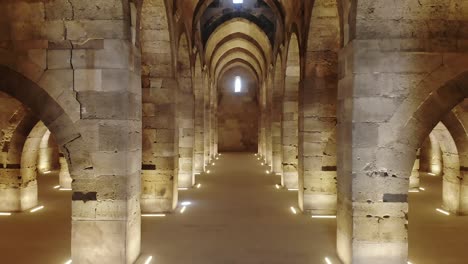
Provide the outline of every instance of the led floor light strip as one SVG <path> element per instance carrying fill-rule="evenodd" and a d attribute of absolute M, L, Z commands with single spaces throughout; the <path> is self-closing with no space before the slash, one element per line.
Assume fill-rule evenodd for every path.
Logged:
<path fill-rule="evenodd" d="M 70 261 L 69 259 L 66 263 L 65 261 L 65 264 L 71 264 L 72 262 L 71 258 Z"/>
<path fill-rule="evenodd" d="M 201 185 L 200 183 L 196 185 L 196 186 L 198 190 L 201 186 Z"/>
<path fill-rule="evenodd" d="M 276 189 L 280 189 L 280 185 L 278 184 L 275 185 Z"/>
<path fill-rule="evenodd" d="M 450 215 L 450 213 L 446 211 L 439 208 L 438 208 L 435 210 L 441 213 L 446 215 Z"/>
<path fill-rule="evenodd" d="M 145 217 L 164 217 L 167 215 L 165 214 L 143 214 L 140 216 Z"/>
<path fill-rule="evenodd" d="M 331 260 L 327 257 L 325 257 L 325 262 L 328 264 L 332 264 Z"/>
<path fill-rule="evenodd" d="M 325 219 L 336 219 L 336 216 L 332 215 L 312 215 L 312 218 Z"/>
<path fill-rule="evenodd" d="M 5 212 L 0 212 L 0 216 L 11 216 L 12 214 L 13 213 Z"/>
<path fill-rule="evenodd" d="M 293 214 L 297 214 L 297 212 L 295 208 L 291 206 L 290 209 L 291 210 Z"/>
<path fill-rule="evenodd" d="M 180 211 L 181 215 L 182 214 L 185 212 L 186 208 L 186 206 L 183 206 L 181 210 Z"/>
<path fill-rule="evenodd" d="M 148 264 L 151 263 L 151 262 L 153 258 L 152 256 L 149 256 L 144 263 L 144 264 Z"/>
<path fill-rule="evenodd" d="M 30 210 L 31 213 L 33 213 L 43 209 L 45 207 L 41 205 L 42 206 L 38 206 Z"/>
<path fill-rule="evenodd" d="M 60 187 L 60 185 L 57 185 L 52 188 L 56 189 L 59 189 Z"/>

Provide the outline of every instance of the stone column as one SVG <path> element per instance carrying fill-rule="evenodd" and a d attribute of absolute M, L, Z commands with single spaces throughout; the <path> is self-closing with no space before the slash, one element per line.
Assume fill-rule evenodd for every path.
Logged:
<path fill-rule="evenodd" d="M 59 169 L 59 152 L 57 144 L 54 139 L 49 130 L 44 135 L 41 141 L 39 151 L 38 157 L 37 164 L 38 171 L 42 173 L 47 171 L 51 171 Z"/>
<path fill-rule="evenodd" d="M 278 174 L 282 174 L 282 135 L 281 131 L 282 127 L 281 123 L 282 109 L 282 98 L 278 96 L 279 97 L 274 97 L 273 103 L 272 120 L 272 169 L 274 173 Z"/>
<path fill-rule="evenodd" d="M 204 139 L 205 141 L 204 128 L 205 124 L 204 123 L 204 102 L 203 98 L 196 98 L 195 105 L 195 120 L 194 149 L 193 170 L 194 174 L 201 174 L 204 170 L 204 166 L 205 144 Z"/>
<path fill-rule="evenodd" d="M 1 144 L 3 144 L 0 155 L 0 211 L 6 212 L 21 211 L 27 210 L 37 205 L 38 201 L 37 174 L 37 161 L 40 142 L 47 129 L 42 122 L 38 122 L 36 118 L 29 114 L 20 110 L 10 118 L 9 126 L 13 128 L 9 132 L 7 128 L 2 129 L 7 137 L 2 138 Z M 1 103 L 7 105 L 4 99 Z"/>
<path fill-rule="evenodd" d="M 409 190 L 412 191 L 419 191 L 420 183 L 420 155 L 421 149 L 418 149 L 417 155 L 409 180 Z"/>
<path fill-rule="evenodd" d="M 59 161 L 60 165 L 59 176 L 59 184 L 61 188 L 71 189 L 72 187 L 72 179 L 69 170 L 68 164 L 66 158 L 62 155 L 64 154 L 60 154 Z"/>
<path fill-rule="evenodd" d="M 194 99 L 192 91 L 182 90 L 179 88 L 178 108 L 179 136 L 179 165 L 178 180 L 180 188 L 188 188 L 194 186 L 193 164 L 194 142 Z M 179 86 L 183 84 L 179 82 Z"/>
<path fill-rule="evenodd" d="M 205 76 L 204 97 L 204 171 L 207 171 L 206 166 L 209 164 L 211 156 L 211 123 L 212 119 L 210 117 L 211 113 L 210 112 L 210 88 L 207 77 L 205 72 Z"/>
<path fill-rule="evenodd" d="M 282 128 L 282 137 L 283 159 L 282 167 L 284 182 L 284 186 L 289 189 L 298 188 L 298 100 L 298 96 L 297 91 L 290 91 L 286 90 L 283 101 Z M 292 85 L 297 85 L 296 80 L 292 80 Z M 289 77 L 286 77 L 286 84 L 287 86 Z"/>

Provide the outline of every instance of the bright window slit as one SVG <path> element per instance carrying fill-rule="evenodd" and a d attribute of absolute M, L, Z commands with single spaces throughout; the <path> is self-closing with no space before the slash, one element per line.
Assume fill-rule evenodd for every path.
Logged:
<path fill-rule="evenodd" d="M 241 78 L 240 76 L 236 76 L 235 79 L 235 93 L 240 93 L 242 89 L 242 85 Z"/>

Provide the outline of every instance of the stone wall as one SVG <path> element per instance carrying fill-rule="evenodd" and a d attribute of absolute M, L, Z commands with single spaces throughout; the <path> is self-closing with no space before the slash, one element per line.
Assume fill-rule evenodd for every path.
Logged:
<path fill-rule="evenodd" d="M 259 108 L 256 99 L 256 93 L 257 87 L 251 78 L 245 78 L 246 74 L 240 75 L 241 72 L 234 70 L 226 74 L 219 86 L 220 93 L 218 107 L 219 150 L 222 152 L 243 151 L 256 152 L 258 143 Z M 241 93 L 234 93 L 234 80 L 237 75 L 241 76 L 243 85 Z"/>

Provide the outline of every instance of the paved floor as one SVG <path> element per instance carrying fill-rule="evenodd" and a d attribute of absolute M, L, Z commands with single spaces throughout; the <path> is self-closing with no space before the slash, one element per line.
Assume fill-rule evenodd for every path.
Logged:
<path fill-rule="evenodd" d="M 293 215 L 289 208 L 295 205 L 297 200 L 297 192 L 275 189 L 274 184 L 279 182 L 279 177 L 266 174 L 266 168 L 261 166 L 252 154 L 223 154 L 214 166 L 210 167 L 211 173 L 199 176 L 196 181 L 202 184 L 200 189 L 193 189 L 180 192 L 180 200 L 193 202 L 182 215 L 179 211 L 164 218 L 144 218 L 142 228 L 142 252 L 155 256 L 153 264 L 324 264 L 324 257 L 329 256 L 336 264 L 335 245 L 335 219 L 312 219 L 304 215 Z M 35 213 L 26 212 L 7 217 L 0 217 L 0 263 L 62 264 L 70 257 L 70 192 L 61 192 L 52 188 L 58 183 L 58 176 L 53 174 L 39 177 L 40 197 L 40 204 L 46 205 L 44 209 Z M 434 211 L 440 204 L 441 182 L 440 178 L 422 176 L 422 185 L 427 190 L 423 192 L 410 194 L 410 223 L 409 228 L 410 250 L 410 259 L 413 264 L 461 264 L 468 263 L 468 251 L 465 246 L 468 239 L 468 217 L 445 216 Z"/>
<path fill-rule="evenodd" d="M 314 220 L 304 215 L 294 215 L 289 208 L 297 204 L 297 192 L 276 189 L 275 184 L 280 182 L 280 177 L 266 174 L 266 167 L 262 167 L 253 154 L 223 154 L 214 166 L 210 167 L 210 174 L 200 176 L 196 181 L 202 184 L 201 188 L 180 193 L 180 202 L 187 201 L 193 202 L 183 214 L 177 213 L 161 219 L 143 219 L 143 252 L 152 254 L 157 263 L 173 264 L 297 264 L 324 263 L 324 256 L 335 257 L 335 219 L 326 219 Z"/>

